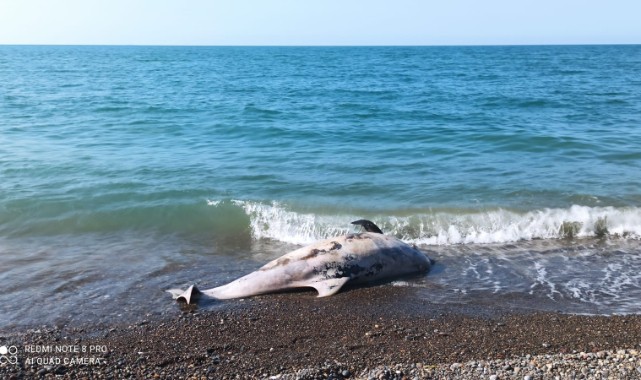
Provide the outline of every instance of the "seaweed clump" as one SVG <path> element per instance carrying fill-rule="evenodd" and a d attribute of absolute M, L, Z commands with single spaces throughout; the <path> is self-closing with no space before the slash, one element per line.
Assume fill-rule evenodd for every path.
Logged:
<path fill-rule="evenodd" d="M 582 223 L 574 221 L 575 222 L 567 221 L 566 221 L 562 223 L 562 224 L 559 231 L 559 234 L 565 238 L 570 239 L 574 239 L 578 234 L 582 226 Z"/>
<path fill-rule="evenodd" d="M 596 237 L 601 238 L 608 237 L 609 233 L 607 226 L 607 217 L 598 218 L 594 225 L 594 229 Z"/>

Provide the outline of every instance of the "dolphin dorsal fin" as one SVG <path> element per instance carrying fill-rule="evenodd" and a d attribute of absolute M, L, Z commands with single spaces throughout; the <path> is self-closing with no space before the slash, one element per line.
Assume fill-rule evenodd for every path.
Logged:
<path fill-rule="evenodd" d="M 355 221 L 351 222 L 351 224 L 358 225 L 360 225 L 365 231 L 370 232 L 376 233 L 383 234 L 382 230 L 376 225 L 372 222 L 368 220 L 364 219 L 362 219 Z"/>
<path fill-rule="evenodd" d="M 339 278 L 323 280 L 311 284 L 308 286 L 314 287 L 318 292 L 318 297 L 325 297 L 330 296 L 338 292 L 344 284 L 350 280 L 348 276 Z"/>

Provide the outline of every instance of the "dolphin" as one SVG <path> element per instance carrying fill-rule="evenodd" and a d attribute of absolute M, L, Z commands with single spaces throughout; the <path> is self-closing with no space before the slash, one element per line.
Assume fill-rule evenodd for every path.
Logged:
<path fill-rule="evenodd" d="M 326 239 L 290 252 L 270 262 L 253 272 L 222 286 L 200 291 L 193 285 L 186 290 L 174 289 L 167 290 L 175 299 L 189 303 L 199 295 L 221 300 L 226 299 L 241 298 L 295 288 L 312 287 L 318 292 L 318 297 L 326 297 L 335 294 L 348 282 L 355 283 L 373 281 L 428 271 L 431 264 L 430 259 L 414 246 L 409 245 L 392 236 L 386 235 L 373 223 L 367 220 L 358 220 L 351 223 L 360 226 L 366 231 Z"/>

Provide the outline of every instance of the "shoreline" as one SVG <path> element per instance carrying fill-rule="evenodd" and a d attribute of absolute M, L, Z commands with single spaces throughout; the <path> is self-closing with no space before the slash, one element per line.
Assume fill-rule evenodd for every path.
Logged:
<path fill-rule="evenodd" d="M 528 312 L 490 304 L 434 304 L 414 296 L 413 288 L 375 286 L 351 289 L 328 298 L 315 298 L 312 292 L 285 293 L 255 297 L 239 302 L 229 302 L 229 307 L 213 310 L 191 308 L 178 316 L 154 318 L 124 325 L 26 329 L 12 334 L 0 335 L 0 346 L 17 347 L 17 364 L 0 363 L 0 376 L 8 379 L 33 378 L 123 378 L 235 378 L 342 378 L 440 378 L 450 376 L 469 378 L 461 371 L 469 370 L 471 378 L 478 378 L 481 368 L 503 378 L 541 378 L 537 367 L 528 368 L 534 362 L 541 365 L 541 373 L 552 375 L 566 363 L 582 364 L 601 361 L 611 374 L 622 375 L 611 365 L 624 363 L 630 376 L 641 376 L 641 315 L 591 316 L 552 313 Z M 43 363 L 44 356 L 58 358 L 59 362 Z M 35 352 L 37 347 L 51 348 L 53 352 Z M 548 371 L 548 359 L 557 361 Z M 62 347 L 68 352 L 54 352 Z"/>

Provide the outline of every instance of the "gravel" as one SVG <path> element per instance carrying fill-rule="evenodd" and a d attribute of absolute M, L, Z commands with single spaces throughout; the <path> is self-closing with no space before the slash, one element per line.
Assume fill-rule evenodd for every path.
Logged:
<path fill-rule="evenodd" d="M 529 355 L 507 359 L 495 360 L 473 360 L 462 363 L 442 364 L 431 365 L 423 363 L 401 364 L 390 366 L 379 366 L 373 369 L 362 372 L 353 379 L 428 379 L 436 378 L 477 379 L 495 380 L 500 379 L 517 379 L 521 380 L 544 379 L 634 379 L 641 378 L 641 356 L 639 350 L 631 349 L 629 350 L 617 350 L 599 351 L 595 353 L 588 353 Z M 308 379 L 300 373 L 284 375 L 281 379 Z"/>
<path fill-rule="evenodd" d="M 192 309 L 172 316 L 145 317 L 140 320 L 103 326 L 31 326 L 19 331 L 0 331 L 0 346 L 18 347 L 17 364 L 0 363 L 0 379 L 40 378 L 61 379 L 91 378 L 96 379 L 131 378 L 160 379 L 421 379 L 428 378 L 485 379 L 562 379 L 641 378 L 641 316 L 585 316 L 550 313 L 532 313 L 482 305 L 454 305 L 432 304 L 413 294 L 411 288 L 383 287 L 355 289 L 332 297 L 319 299 L 308 293 L 289 293 L 257 297 L 243 301 L 233 301 L 213 310 Z M 26 352 L 26 347 L 69 347 L 71 352 L 59 353 Z M 105 347 L 102 351 L 82 354 L 82 348 Z M 47 357 L 59 358 L 59 362 L 47 363 L 37 361 Z M 68 362 L 85 358 L 95 362 Z"/>

